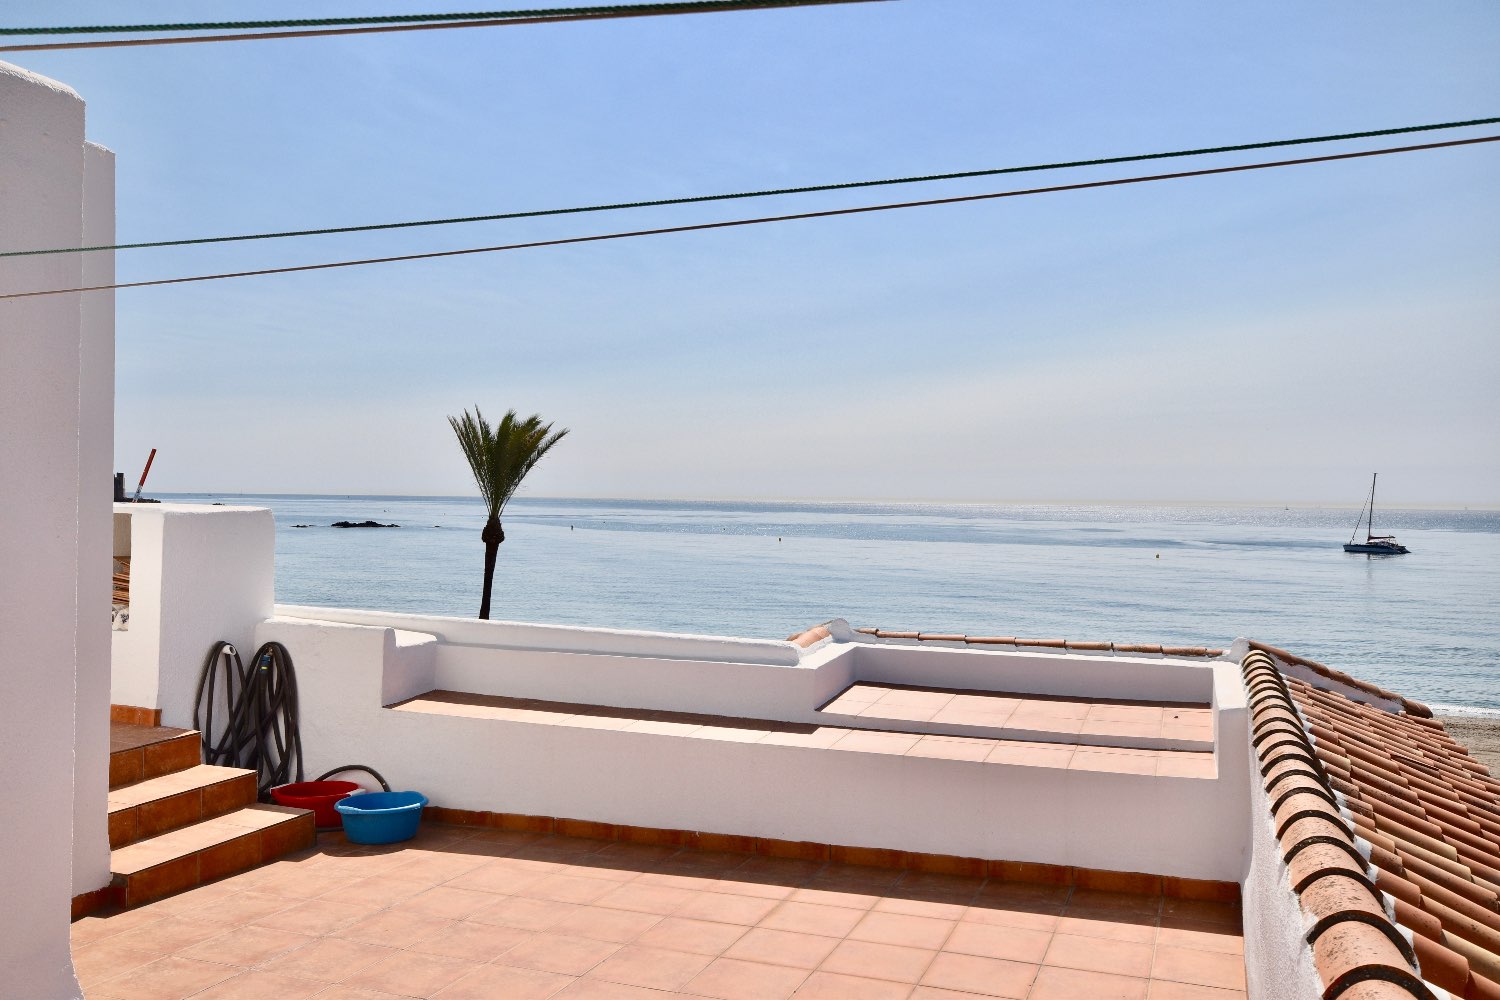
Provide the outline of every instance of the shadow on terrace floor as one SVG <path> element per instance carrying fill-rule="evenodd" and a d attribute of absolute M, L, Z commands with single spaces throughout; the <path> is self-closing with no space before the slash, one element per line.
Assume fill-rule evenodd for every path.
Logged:
<path fill-rule="evenodd" d="M 416 840 L 388 847 L 360 847 L 323 833 L 318 846 L 275 863 L 134 910 L 83 918 L 73 924 L 74 960 L 89 1000 L 391 1000 L 414 997 L 459 1000 L 719 998 L 723 1000 L 972 1000 L 976 997 L 1052 1000 L 1244 1000 L 1244 973 L 1238 909 L 1229 905 L 886 869 L 426 824 Z"/>

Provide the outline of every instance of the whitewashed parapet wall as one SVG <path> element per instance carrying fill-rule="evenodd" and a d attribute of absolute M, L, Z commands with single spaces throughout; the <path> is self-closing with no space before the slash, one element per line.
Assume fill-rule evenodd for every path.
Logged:
<path fill-rule="evenodd" d="M 108 302 L 83 304 L 78 294 L 0 301 L 0 579 L 0 631 L 7 661 L 0 671 L 0 701 L 10 709 L 0 733 L 0 768 L 24 785 L 24 794 L 0 795 L 0 829 L 5 830 L 0 875 L 7 903 L 0 913 L 0 962 L 6 995 L 49 999 L 81 996 L 72 968 L 69 944 L 69 898 L 94 888 L 107 859 L 105 832 L 108 743 L 107 693 L 110 559 L 109 526 L 113 362 Z M 67 86 L 0 62 L 0 250 L 76 246 L 111 236 L 113 166 L 109 152 L 85 142 L 85 102 Z M 7 259 L 0 269 L 0 293 L 71 287 L 109 272 L 109 264 L 98 258 L 85 267 L 82 254 Z"/>
<path fill-rule="evenodd" d="M 1036 862 L 1234 881 L 1243 873 L 1247 848 L 1245 707 L 1237 670 L 1228 662 L 886 647 L 848 640 L 802 650 L 791 643 L 546 626 L 285 606 L 255 636 L 287 645 L 298 668 L 304 745 L 310 773 L 354 760 L 377 767 L 397 786 L 421 789 L 437 804 L 464 809 L 560 816 L 624 824 Z M 381 707 L 435 688 L 640 709 L 655 709 L 815 723 L 819 706 L 850 683 L 862 679 L 1106 697 L 1159 697 L 1212 703 L 1218 729 L 1216 779 L 1162 777 L 990 764 L 395 711 Z"/>
<path fill-rule="evenodd" d="M 265 508 L 208 505 L 123 503 L 114 505 L 114 553 L 131 557 L 129 628 L 112 632 L 113 670 L 110 700 L 115 704 L 161 709 L 163 725 L 191 727 L 197 682 L 207 654 L 219 639 L 234 643 L 247 661 L 252 654 L 255 625 L 271 614 L 274 588 L 274 520 Z"/>

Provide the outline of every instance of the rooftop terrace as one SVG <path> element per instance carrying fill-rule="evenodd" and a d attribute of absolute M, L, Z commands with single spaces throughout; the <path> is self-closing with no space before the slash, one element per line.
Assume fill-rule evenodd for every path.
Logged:
<path fill-rule="evenodd" d="M 304 1000 L 603 998 L 637 1000 L 695 997 L 725 1000 L 978 1000 L 1242 1000 L 1245 986 L 1239 911 L 1234 904 L 829 862 L 429 824 L 412 843 L 364 849 L 325 833 L 317 846 L 268 866 L 129 911 L 83 918 L 73 925 L 74 961 L 89 1000 Z"/>

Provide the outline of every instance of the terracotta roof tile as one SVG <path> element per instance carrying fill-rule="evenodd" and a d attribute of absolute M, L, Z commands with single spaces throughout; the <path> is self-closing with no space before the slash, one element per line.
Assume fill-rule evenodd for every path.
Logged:
<path fill-rule="evenodd" d="M 1390 1000 L 1432 996 L 1423 981 L 1464 999 L 1500 1000 L 1500 824 L 1500 784 L 1431 718 L 1426 707 L 1317 663 L 1254 642 L 1241 665 L 1249 697 L 1253 745 L 1293 887 L 1311 926 L 1308 936 L 1326 995 L 1352 1000 Z M 1384 704 L 1361 701 L 1367 694 Z M 1288 673 L 1287 663 L 1304 669 Z"/>

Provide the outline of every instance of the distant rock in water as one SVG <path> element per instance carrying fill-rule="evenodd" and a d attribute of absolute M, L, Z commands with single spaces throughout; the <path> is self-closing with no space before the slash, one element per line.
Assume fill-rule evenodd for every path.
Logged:
<path fill-rule="evenodd" d="M 310 528 L 314 526 L 308 524 L 294 524 L 289 527 L 296 528 Z"/>
<path fill-rule="evenodd" d="M 401 526 L 397 524 L 384 524 L 376 522 L 372 520 L 368 520 L 361 522 L 356 522 L 344 521 L 334 522 L 331 526 L 337 528 L 396 528 Z"/>

